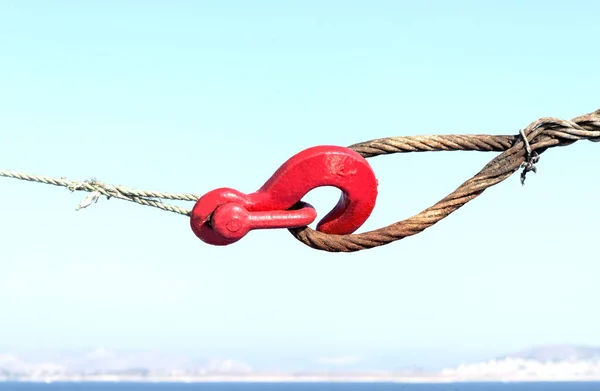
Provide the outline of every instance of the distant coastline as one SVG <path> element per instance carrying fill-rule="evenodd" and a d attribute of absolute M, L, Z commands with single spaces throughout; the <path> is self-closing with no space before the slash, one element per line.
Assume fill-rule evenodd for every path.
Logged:
<path fill-rule="evenodd" d="M 307 383 L 311 382 L 364 383 L 429 383 L 520 382 L 600 382 L 600 348 L 568 345 L 550 345 L 532 348 L 490 360 L 464 364 L 440 370 L 399 369 L 395 370 L 372 370 L 362 364 L 359 356 L 348 356 L 335 359 L 318 360 L 321 366 L 324 361 L 328 363 L 325 367 L 301 370 L 268 370 L 263 367 L 255 368 L 245 362 L 229 358 L 192 359 L 188 357 L 170 356 L 157 352 L 115 352 L 103 348 L 73 352 L 0 352 L 0 382 L 59 383 L 101 383 L 117 382 L 142 383 L 213 383 L 217 382 L 240 383 Z M 360 366 L 341 368 L 340 363 Z"/>
<path fill-rule="evenodd" d="M 0 382 L 19 383 L 326 383 L 330 382 L 341 383 L 401 383 L 412 384 L 416 383 L 425 384 L 472 383 L 514 383 L 557 382 L 600 382 L 600 376 L 551 376 L 545 377 L 533 376 L 479 377 L 463 378 L 443 376 L 436 374 L 426 376 L 384 375 L 294 375 L 282 375 L 254 374 L 250 375 L 233 376 L 229 375 L 225 376 L 126 376 L 110 375 L 88 376 L 69 376 L 17 378 L 0 378 Z"/>

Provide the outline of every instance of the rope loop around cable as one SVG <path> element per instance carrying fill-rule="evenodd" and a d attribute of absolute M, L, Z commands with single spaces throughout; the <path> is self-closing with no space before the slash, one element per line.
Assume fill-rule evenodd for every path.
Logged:
<path fill-rule="evenodd" d="M 539 119 L 533 122 L 516 136 L 463 135 L 412 136 L 378 139 L 352 145 L 349 147 L 366 158 L 387 154 L 415 152 L 450 151 L 486 151 L 502 153 L 493 159 L 476 174 L 434 205 L 409 218 L 375 230 L 362 233 L 346 235 L 333 235 L 320 232 L 307 227 L 288 229 L 297 240 L 312 248 L 332 252 L 354 252 L 385 245 L 419 233 L 447 217 L 465 204 L 481 195 L 486 189 L 498 184 L 523 167 L 522 183 L 528 171 L 534 171 L 540 155 L 549 148 L 569 145 L 579 140 L 600 141 L 600 109 L 592 113 L 577 117 L 569 121 L 548 117 Z"/>

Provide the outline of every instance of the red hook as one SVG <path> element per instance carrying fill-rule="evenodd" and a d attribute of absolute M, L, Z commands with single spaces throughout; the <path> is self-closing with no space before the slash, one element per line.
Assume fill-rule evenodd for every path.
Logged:
<path fill-rule="evenodd" d="M 236 242 L 253 229 L 303 227 L 313 222 L 316 217 L 316 212 L 312 206 L 300 201 L 309 191 L 322 186 L 333 186 L 341 190 L 342 194 L 335 208 L 318 223 L 317 230 L 325 233 L 342 235 L 353 233 L 368 219 L 376 203 L 378 182 L 370 165 L 360 154 L 347 148 L 336 146 L 316 146 L 300 152 L 286 161 L 258 191 L 250 194 L 245 194 L 231 188 L 220 188 L 207 193 L 198 200 L 191 212 L 190 226 L 195 235 L 205 242 L 214 245 L 226 245 Z"/>

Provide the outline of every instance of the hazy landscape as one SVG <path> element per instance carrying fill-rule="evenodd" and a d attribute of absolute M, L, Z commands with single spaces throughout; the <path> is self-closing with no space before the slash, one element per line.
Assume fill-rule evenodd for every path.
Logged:
<path fill-rule="evenodd" d="M 330 358 L 328 362 L 323 362 L 325 369 L 318 370 L 276 371 L 253 367 L 252 363 L 229 358 L 198 358 L 182 355 L 175 355 L 152 351 L 113 351 L 102 348 L 73 350 L 5 349 L 0 352 L 0 381 L 46 382 L 69 381 L 129 381 L 144 382 L 261 381 L 382 381 L 417 382 L 499 381 L 591 381 L 600 380 L 600 348 L 584 346 L 558 345 L 532 347 L 522 351 L 484 361 L 467 363 L 439 370 L 422 370 L 413 368 L 392 370 L 361 369 L 359 365 L 351 365 L 352 369 L 344 369 L 344 364 L 358 364 L 361 358 L 353 356 Z"/>

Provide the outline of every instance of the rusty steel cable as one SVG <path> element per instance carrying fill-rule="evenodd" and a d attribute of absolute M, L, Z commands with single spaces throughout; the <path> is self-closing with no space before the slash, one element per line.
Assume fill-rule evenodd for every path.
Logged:
<path fill-rule="evenodd" d="M 349 147 L 366 158 L 387 154 L 415 152 L 448 151 L 503 151 L 500 155 L 493 159 L 479 172 L 461 185 L 454 191 L 432 206 L 413 216 L 385 227 L 364 233 L 344 235 L 330 235 L 306 227 L 289 229 L 293 236 L 301 242 L 313 248 L 330 252 L 353 252 L 385 245 L 421 232 L 447 217 L 455 211 L 484 192 L 488 188 L 501 182 L 523 167 L 522 182 L 527 172 L 536 170 L 534 165 L 542 153 L 549 148 L 569 145 L 579 140 L 600 141 L 600 110 L 577 117 L 569 121 L 550 117 L 541 118 L 532 123 L 515 136 L 471 135 L 452 135 L 396 137 L 373 140 L 353 145 Z"/>

